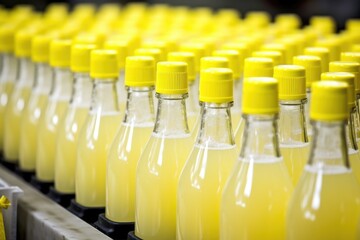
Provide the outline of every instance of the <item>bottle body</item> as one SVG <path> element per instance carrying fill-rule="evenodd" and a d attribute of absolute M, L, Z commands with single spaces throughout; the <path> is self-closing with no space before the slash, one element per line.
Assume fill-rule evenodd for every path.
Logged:
<path fill-rule="evenodd" d="M 186 103 L 187 109 L 187 116 L 189 128 L 190 132 L 193 132 L 196 127 L 195 127 L 197 120 L 200 116 L 199 114 L 200 110 L 198 99 L 198 85 L 196 85 L 195 81 L 191 81 L 193 82 L 189 82 L 189 96 L 187 99 L 187 105 Z"/>
<path fill-rule="evenodd" d="M 29 99 L 27 104 L 24 110 L 23 116 L 21 120 L 20 131 L 19 163 L 20 169 L 27 171 L 34 171 L 35 167 L 37 139 L 40 118 L 47 103 L 52 84 L 52 80 L 51 71 L 50 67 L 46 64 L 36 64 L 36 75 L 34 88 Z"/>
<path fill-rule="evenodd" d="M 28 102 L 31 92 L 34 80 L 34 66 L 30 59 L 24 58 L 20 59 L 19 70 L 20 73 L 16 84 L 9 100 L 5 111 L 4 128 L 4 150 L 5 160 L 11 162 L 17 162 L 19 157 L 20 133 L 20 125 L 24 110 Z"/>

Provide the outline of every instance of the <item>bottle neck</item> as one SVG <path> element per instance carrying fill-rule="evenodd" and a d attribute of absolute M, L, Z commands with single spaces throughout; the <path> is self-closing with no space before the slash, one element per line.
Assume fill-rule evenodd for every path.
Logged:
<path fill-rule="evenodd" d="M 71 97 L 72 93 L 73 83 L 73 77 L 71 72 L 69 68 L 54 68 L 53 71 L 54 76 L 54 80 L 51 93 L 50 94 L 51 99 L 61 100 L 65 101 L 69 101 Z"/>
<path fill-rule="evenodd" d="M 88 73 L 75 73 L 74 76 L 74 81 L 72 95 L 70 102 L 71 105 L 81 107 L 88 108 L 90 107 L 92 90 L 93 88 L 93 83 Z"/>
<path fill-rule="evenodd" d="M 358 150 L 356 132 L 356 126 L 355 124 L 357 120 L 357 118 L 356 113 L 357 115 L 356 108 L 354 107 L 350 109 L 348 122 L 346 128 L 346 135 L 348 148 L 355 150 Z"/>
<path fill-rule="evenodd" d="M 209 103 L 201 102 L 201 115 L 200 130 L 197 139 L 197 144 L 203 146 L 211 148 L 218 148 L 232 146 L 235 144 L 234 137 L 232 129 L 231 120 L 231 111 L 232 103 L 222 103 L 224 104 Z"/>
<path fill-rule="evenodd" d="M 18 62 L 14 55 L 6 53 L 2 55 L 2 65 L 0 77 L 0 82 L 15 82 L 17 77 Z"/>
<path fill-rule="evenodd" d="M 53 84 L 53 78 L 52 71 L 49 65 L 45 63 L 36 63 L 35 66 L 35 74 L 34 91 L 37 92 L 44 94 L 50 94 L 51 89 Z"/>
<path fill-rule="evenodd" d="M 277 115 L 243 115 L 244 121 L 245 119 L 245 124 L 242 147 L 241 150 L 240 157 L 251 160 L 252 159 L 257 159 L 263 161 L 272 157 L 280 157 L 279 143 L 277 131 L 278 131 L 277 120 Z"/>
<path fill-rule="evenodd" d="M 189 134 L 189 130 L 187 120 L 186 110 L 186 106 L 185 101 L 188 96 L 187 94 L 167 95 L 163 94 L 156 94 L 158 101 L 158 106 L 155 125 L 154 129 L 154 133 L 155 133 L 164 137 L 170 137 L 183 136 Z"/>
<path fill-rule="evenodd" d="M 21 86 L 30 87 L 32 87 L 34 83 L 35 75 L 35 66 L 31 59 L 27 58 L 20 58 L 19 61 L 19 71 L 17 84 Z"/>
<path fill-rule="evenodd" d="M 321 167 L 325 166 L 329 166 L 340 165 L 349 168 L 348 152 L 347 148 L 346 137 L 346 121 L 327 122 L 317 121 L 313 121 L 312 124 L 314 134 L 311 148 L 310 153 L 309 165 L 313 165 Z"/>
<path fill-rule="evenodd" d="M 301 99 L 303 100 L 280 101 L 279 127 L 279 135 L 280 143 L 284 143 L 303 142 L 305 143 L 308 142 L 308 138 L 306 125 L 305 110 L 306 99 Z"/>
<path fill-rule="evenodd" d="M 153 93 L 154 87 L 127 87 L 127 99 L 124 119 L 123 123 L 129 124 L 133 124 L 146 127 L 153 126 L 155 118 L 154 109 L 154 104 Z"/>
<path fill-rule="evenodd" d="M 116 87 L 116 83 L 117 79 L 110 78 L 108 79 L 94 79 L 91 105 L 90 110 L 92 113 L 103 114 L 108 114 L 119 113 L 120 111 L 119 107 L 118 102 Z"/>

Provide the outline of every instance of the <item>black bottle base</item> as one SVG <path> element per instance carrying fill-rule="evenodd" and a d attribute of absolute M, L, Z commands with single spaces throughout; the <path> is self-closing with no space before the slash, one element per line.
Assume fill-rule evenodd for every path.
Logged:
<path fill-rule="evenodd" d="M 18 164 L 16 163 L 18 162 L 10 162 L 6 161 L 3 157 L 1 160 L 1 164 L 6 168 L 11 171 L 15 172 L 15 170 Z"/>
<path fill-rule="evenodd" d="M 137 237 L 134 232 L 135 231 L 132 231 L 128 233 L 128 235 L 127 240 L 142 240 L 142 239 Z"/>
<path fill-rule="evenodd" d="M 70 203 L 70 205 L 67 209 L 72 213 L 86 222 L 92 224 L 97 221 L 99 214 L 106 212 L 104 207 L 86 207 L 76 202 L 75 199 L 72 199 Z"/>
<path fill-rule="evenodd" d="M 38 190 L 43 193 L 46 194 L 48 193 L 51 186 L 53 186 L 53 182 L 44 182 L 37 179 L 36 176 L 32 176 L 31 180 L 31 184 Z"/>
<path fill-rule="evenodd" d="M 69 207 L 70 205 L 71 200 L 74 199 L 75 195 L 76 194 L 67 194 L 59 192 L 53 187 L 50 187 L 49 193 L 46 195 L 50 196 L 48 197 L 57 203 L 65 208 Z"/>
<path fill-rule="evenodd" d="M 129 232 L 134 230 L 134 222 L 120 222 L 122 223 L 112 221 L 106 218 L 104 214 L 100 214 L 98 218 L 97 222 L 94 223 L 94 227 L 96 228 L 108 236 L 115 240 L 126 240 Z"/>
<path fill-rule="evenodd" d="M 17 166 L 15 169 L 15 173 L 27 182 L 31 182 L 32 177 L 35 175 L 35 171 L 27 171 L 23 170 L 19 167 Z"/>

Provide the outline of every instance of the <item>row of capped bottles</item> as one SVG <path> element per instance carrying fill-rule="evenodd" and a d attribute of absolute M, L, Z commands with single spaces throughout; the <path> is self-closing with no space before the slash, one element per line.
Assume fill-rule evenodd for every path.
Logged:
<path fill-rule="evenodd" d="M 357 237 L 359 214 L 359 186 L 354 176 L 360 177 L 358 149 L 359 123 L 359 85 L 358 20 L 349 20 L 345 32 L 333 36 L 335 23 L 328 17 L 314 17 L 309 27 L 299 30 L 299 19 L 294 15 L 281 15 L 271 25 L 267 13 L 249 13 L 242 22 L 233 10 L 221 11 L 214 16 L 205 9 L 172 9 L 162 5 L 147 8 L 142 5 L 130 5 L 122 11 L 115 6 L 104 7 L 93 22 L 94 10 L 90 5 L 79 6 L 69 16 L 63 5 L 53 5 L 46 13 L 29 24 L 21 16 L 34 16 L 30 9 L 21 7 L 3 15 L 11 18 L 1 21 L 0 32 L 2 58 L 0 87 L 4 138 L 4 161 L 18 164 L 20 171 L 34 172 L 37 183 L 54 184 L 53 193 L 76 197 L 71 205 L 91 211 L 105 211 L 103 218 L 115 223 L 135 223 L 135 232 L 130 238 L 155 239 L 253 239 L 340 238 L 349 239 Z M 323 225 L 330 225 L 331 229 L 324 230 Z"/>

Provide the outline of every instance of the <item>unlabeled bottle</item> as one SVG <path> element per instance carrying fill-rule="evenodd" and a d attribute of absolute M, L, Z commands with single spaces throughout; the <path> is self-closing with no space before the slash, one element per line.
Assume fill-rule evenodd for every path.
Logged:
<path fill-rule="evenodd" d="M 290 177 L 280 154 L 279 143 L 277 131 L 277 118 L 279 110 L 278 97 L 278 82 L 273 78 L 248 78 L 244 80 L 244 84 L 242 104 L 243 116 L 245 123 L 244 135 L 239 159 L 235 164 L 234 168 L 224 188 L 221 204 L 220 233 L 220 239 L 285 239 L 285 219 L 288 202 L 292 192 L 292 185 Z"/>
<path fill-rule="evenodd" d="M 20 125 L 24 110 L 25 109 L 29 99 L 34 81 L 35 74 L 34 65 L 30 58 L 31 52 L 31 44 L 32 32 L 24 30 L 19 32 L 15 36 L 15 56 L 17 57 L 18 65 L 18 74 L 15 86 L 9 100 L 5 111 L 4 122 L 4 160 L 13 163 L 17 163 L 19 158 L 20 134 Z"/>
<path fill-rule="evenodd" d="M 231 122 L 231 108 L 233 100 L 233 81 L 232 70 L 225 68 L 210 68 L 201 72 L 200 82 L 199 97 L 202 109 L 201 120 L 201 127 L 196 142 L 180 176 L 177 194 L 177 239 L 218 239 L 219 235 L 219 225 L 220 201 L 223 187 L 233 168 L 237 156 Z"/>
<path fill-rule="evenodd" d="M 347 137 L 348 155 L 349 161 L 354 174 L 358 180 L 360 185 L 360 165 L 359 150 L 358 148 L 356 127 L 357 115 L 355 103 L 356 99 L 355 94 L 355 78 L 353 74 L 344 72 L 328 72 L 326 73 L 322 73 L 321 80 L 327 80 L 344 82 L 348 84 L 348 109 L 349 113 L 348 122 L 346 126 Z"/>
<path fill-rule="evenodd" d="M 331 81 L 320 81 L 312 84 L 312 99 L 310 111 L 314 134 L 310 152 L 310 156 L 301 178 L 294 192 L 290 201 L 287 216 L 287 239 L 312 239 L 316 240 L 331 239 L 358 239 L 358 233 L 360 206 L 360 187 L 351 169 L 347 148 L 346 137 L 346 123 L 348 119 L 348 86 L 346 83 Z"/>
<path fill-rule="evenodd" d="M 39 121 L 36 149 L 36 177 L 37 181 L 45 183 L 50 183 L 54 181 L 54 169 L 56 141 L 56 137 L 58 132 L 59 122 L 68 107 L 72 92 L 73 84 L 73 78 L 70 69 L 70 58 L 71 40 L 53 40 L 50 45 L 50 64 L 53 69 L 53 84 L 50 95 Z"/>
<path fill-rule="evenodd" d="M 49 53 L 51 37 L 47 35 L 39 35 L 32 38 L 31 49 L 31 58 L 35 65 L 35 80 L 32 92 L 22 117 L 20 129 L 21 134 L 20 137 L 19 167 L 21 171 L 30 172 L 35 171 L 37 142 L 40 118 L 44 111 L 53 83 L 53 77 L 49 63 Z"/>
<path fill-rule="evenodd" d="M 294 186 L 297 184 L 307 160 L 309 152 L 309 145 L 305 115 L 306 93 L 305 68 L 295 65 L 282 65 L 274 67 L 274 78 L 279 81 L 279 103 L 280 107 L 279 118 L 279 131 L 280 151 L 291 178 Z"/>
<path fill-rule="evenodd" d="M 180 62 L 160 62 L 157 67 L 156 86 L 156 95 L 159 99 L 157 113 L 154 130 L 139 160 L 136 175 L 136 195 L 135 218 L 135 235 L 143 239 L 175 239 L 176 235 L 176 193 L 179 176 L 187 159 L 193 143 L 188 127 L 186 113 L 186 100 L 188 89 L 187 69 L 186 63 Z"/>
<path fill-rule="evenodd" d="M 1 64 L 2 62 L 0 77 L 0 100 L 1 98 L 0 105 L 0 151 L 3 152 L 4 140 L 4 128 L 5 110 L 8 103 L 15 84 L 15 82 L 17 75 L 17 69 L 18 63 L 14 55 L 14 41 L 15 29 L 11 26 L 7 25 L 0 27 L 0 44 Z"/>
<path fill-rule="evenodd" d="M 312 137 L 312 129 L 310 124 L 309 111 L 309 107 L 311 103 L 311 84 L 316 81 L 320 81 L 321 67 L 321 59 L 318 57 L 309 55 L 298 55 L 300 56 L 295 56 L 293 59 L 293 64 L 297 65 L 302 66 L 305 68 L 306 88 L 306 94 L 307 102 L 305 106 L 305 114 L 307 126 L 309 140 L 311 141 Z"/>
<path fill-rule="evenodd" d="M 89 44 L 75 44 L 71 47 L 70 68 L 74 75 L 74 83 L 69 106 L 60 121 L 58 128 L 58 132 L 56 140 L 55 157 L 55 165 L 54 172 L 55 179 L 54 186 L 56 191 L 62 194 L 75 194 L 75 171 L 79 133 L 80 132 L 88 114 L 90 107 L 93 85 L 89 75 L 90 65 L 90 52 L 97 46 Z"/>
<path fill-rule="evenodd" d="M 106 182 L 106 218 L 114 222 L 131 223 L 135 222 L 135 189 L 136 169 L 139 158 L 145 147 L 151 135 L 154 125 L 155 118 L 153 102 L 153 94 L 155 82 L 155 63 L 153 57 L 139 56 L 127 57 L 125 65 L 125 85 L 127 89 L 127 104 L 124 119 L 111 146 L 107 161 Z"/>
<path fill-rule="evenodd" d="M 88 208 L 88 212 L 91 213 L 91 209 L 95 209 L 95 212 L 101 213 L 100 209 L 105 207 L 106 185 L 106 161 L 111 144 L 121 122 L 121 115 L 119 107 L 116 86 L 119 74 L 117 60 L 117 52 L 113 50 L 93 50 L 90 55 L 90 76 L 93 80 L 93 89 L 90 110 L 87 118 L 79 135 L 75 173 L 75 187 L 76 203 L 79 207 Z M 94 221 L 98 218 L 90 213 L 91 217 L 84 216 L 84 221 Z"/>
<path fill-rule="evenodd" d="M 198 101 L 197 100 L 198 93 L 199 89 L 197 87 L 195 83 L 195 76 L 196 78 L 195 69 L 195 57 L 193 53 L 189 52 L 170 52 L 168 55 L 168 61 L 177 61 L 186 62 L 187 64 L 188 76 L 188 80 L 189 96 L 187 99 L 187 104 L 186 102 L 187 110 L 187 117 L 188 121 L 189 129 L 191 133 L 193 132 L 196 121 L 199 115 L 200 110 Z"/>

